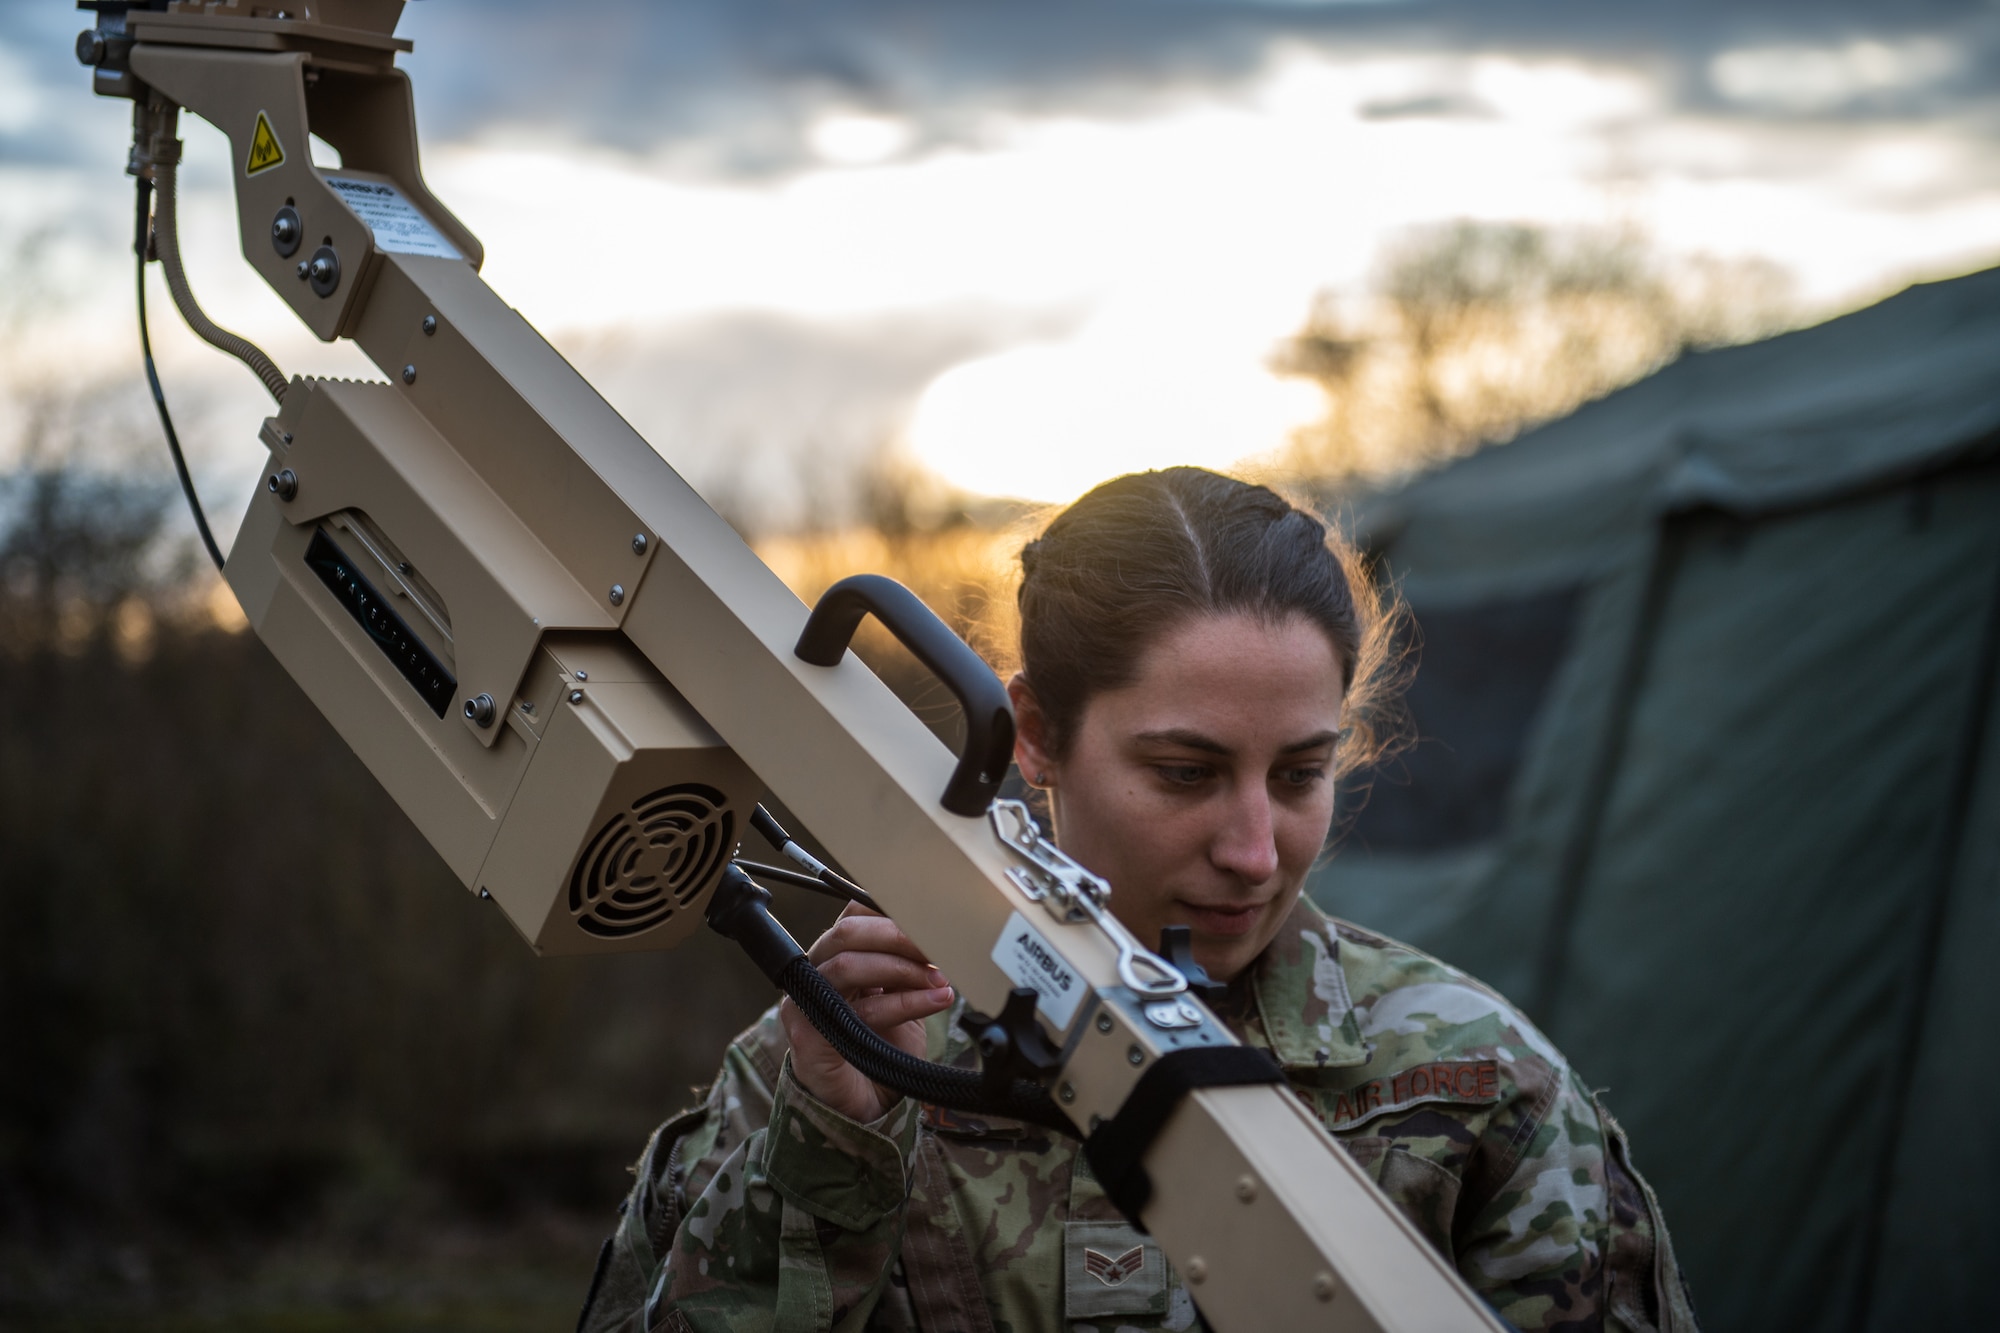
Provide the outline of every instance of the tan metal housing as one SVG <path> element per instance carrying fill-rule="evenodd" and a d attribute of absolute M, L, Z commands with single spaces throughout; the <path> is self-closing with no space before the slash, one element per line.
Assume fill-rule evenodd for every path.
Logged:
<path fill-rule="evenodd" d="M 1089 990 L 1056 1027 L 1064 1108 L 1084 1129 L 1116 1114 L 1138 1078 L 1176 1039 L 1143 1019 L 1118 975 L 1118 942 L 1092 923 L 1056 917 L 1011 874 L 1022 866 L 989 823 L 939 806 L 954 758 L 851 653 L 834 668 L 809 666 L 792 653 L 808 611 L 730 529 L 520 316 L 478 278 L 482 247 L 422 183 L 407 76 L 394 65 L 401 0 L 295 0 L 282 12 L 217 0 L 128 13 L 129 76 L 100 72 L 98 90 L 128 97 L 150 89 L 216 124 L 232 143 L 243 254 L 320 338 L 351 337 L 388 376 L 388 384 L 298 379 L 265 429 L 270 482 L 254 494 L 225 572 L 258 634 L 469 888 L 489 892 L 536 950 L 553 953 L 668 947 L 689 931 L 764 787 L 798 815 L 980 1008 L 995 1013 L 1015 980 L 995 960 L 995 946 L 1017 913 Z M 1197 1091 L 1180 1104 L 1145 1161 L 1156 1188 L 1143 1220 L 1192 1282 L 1206 1318 L 1221 1329 L 1492 1330 L 1486 1309 L 1291 1095 L 1266 1085 Z M 342 153 L 339 170 L 311 165 L 311 133 Z M 288 208 L 299 225 L 294 251 L 274 241 L 273 222 Z"/>

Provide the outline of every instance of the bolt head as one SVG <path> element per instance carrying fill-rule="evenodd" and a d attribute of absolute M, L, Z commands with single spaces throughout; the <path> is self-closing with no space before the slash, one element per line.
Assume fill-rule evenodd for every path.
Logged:
<path fill-rule="evenodd" d="M 291 468 L 285 468 L 267 478 L 267 490 L 283 502 L 288 502 L 295 498 L 298 490 L 298 478 Z"/>
<path fill-rule="evenodd" d="M 642 532 L 634 535 L 631 542 L 631 546 L 635 555 L 643 555 L 648 547 L 648 536 Z"/>
<path fill-rule="evenodd" d="M 584 693 L 580 690 L 573 690 L 567 695 L 568 701 L 572 704 L 580 704 L 584 698 Z"/>
<path fill-rule="evenodd" d="M 496 710 L 494 700 L 490 694 L 482 693 L 466 700 L 463 709 L 465 717 L 483 729 L 490 727 L 494 719 Z"/>
<path fill-rule="evenodd" d="M 75 45 L 75 53 L 80 63 L 87 66 L 95 66 L 102 63 L 108 53 L 104 38 L 94 30 L 87 29 L 79 33 Z"/>
<path fill-rule="evenodd" d="M 417 370 L 414 364 L 406 364 L 402 369 L 401 374 L 402 380 L 407 385 L 415 383 L 417 376 Z"/>
<path fill-rule="evenodd" d="M 1249 1175 L 1245 1175 L 1236 1182 L 1234 1194 L 1242 1202 L 1246 1204 L 1253 1202 L 1257 1196 L 1258 1188 L 1256 1180 Z"/>
<path fill-rule="evenodd" d="M 288 205 L 279 209 L 271 224 L 270 235 L 274 249 L 280 257 L 289 257 L 297 251 L 302 235 L 302 223 L 294 208 Z"/>
<path fill-rule="evenodd" d="M 1322 1271 L 1313 1278 L 1313 1289 L 1315 1297 L 1322 1302 L 1330 1302 L 1337 1292 L 1337 1284 L 1331 1272 Z"/>
<path fill-rule="evenodd" d="M 1208 1267 L 1204 1259 L 1199 1256 L 1192 1256 L 1188 1262 L 1185 1269 L 1186 1276 L 1191 1284 L 1200 1284 L 1204 1282 L 1208 1274 Z"/>
<path fill-rule="evenodd" d="M 1127 1055 L 1128 1063 L 1135 1066 L 1143 1064 L 1145 1057 L 1144 1051 L 1136 1044 L 1129 1047 Z"/>
<path fill-rule="evenodd" d="M 1072 1084 L 1065 1082 L 1059 1088 L 1059 1099 L 1066 1104 L 1075 1102 L 1076 1093 Z"/>
<path fill-rule="evenodd" d="M 421 324 L 422 332 L 427 336 L 433 336 L 437 329 L 437 321 L 435 315 L 426 315 Z"/>
<path fill-rule="evenodd" d="M 302 260 L 297 264 L 296 269 L 297 277 L 301 280 L 305 280 L 309 278 L 311 274 L 311 261 L 307 260 Z"/>
<path fill-rule="evenodd" d="M 625 598 L 625 590 L 622 584 L 612 584 L 608 594 L 608 599 L 613 606 L 621 605 Z"/>
<path fill-rule="evenodd" d="M 1113 1029 L 1113 1020 L 1106 1014 L 1100 1014 L 1097 1018 L 1095 1024 L 1097 1029 L 1100 1033 L 1109 1034 Z"/>

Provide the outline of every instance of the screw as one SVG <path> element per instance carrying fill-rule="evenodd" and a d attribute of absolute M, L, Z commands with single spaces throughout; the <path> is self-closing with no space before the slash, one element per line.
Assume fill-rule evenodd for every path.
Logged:
<path fill-rule="evenodd" d="M 1258 1192 L 1258 1186 L 1254 1177 L 1246 1175 L 1238 1179 L 1235 1188 L 1235 1195 L 1241 1202 L 1248 1204 L 1254 1201 Z"/>
<path fill-rule="evenodd" d="M 479 890 L 478 895 L 481 900 L 491 900 L 493 896 L 488 888 L 482 887 Z"/>
<path fill-rule="evenodd" d="M 572 690 L 568 696 L 568 702 L 575 704 L 579 704 L 583 701 L 584 697 L 583 691 L 579 690 Z"/>
<path fill-rule="evenodd" d="M 288 431 L 284 431 L 280 433 L 280 437 L 283 443 L 288 446 L 292 444 L 294 438 L 292 433 Z"/>
<path fill-rule="evenodd" d="M 80 63 L 87 66 L 95 66 L 103 62 L 107 53 L 107 46 L 102 36 L 93 30 L 84 30 L 78 34 L 75 45 L 75 53 Z"/>
<path fill-rule="evenodd" d="M 1127 1058 L 1129 1063 L 1135 1066 L 1143 1064 L 1145 1057 L 1144 1051 L 1135 1043 L 1128 1049 Z"/>
<path fill-rule="evenodd" d="M 281 257 L 289 258 L 298 251 L 303 235 L 302 222 L 295 208 L 288 203 L 277 211 L 271 224 L 270 235 L 274 250 Z"/>
<path fill-rule="evenodd" d="M 521 712 L 532 715 L 535 711 L 535 706 L 532 700 L 524 700 L 519 705 Z"/>
<path fill-rule="evenodd" d="M 1113 1022 L 1108 1014 L 1100 1014 L 1096 1020 L 1096 1026 L 1099 1033 L 1110 1034 L 1113 1029 Z"/>
<path fill-rule="evenodd" d="M 1188 1262 L 1185 1269 L 1189 1282 L 1197 1285 L 1204 1282 L 1208 1274 L 1206 1262 L 1199 1256 L 1192 1256 Z"/>
<path fill-rule="evenodd" d="M 298 488 L 298 480 L 294 471 L 289 468 L 285 468 L 267 478 L 267 490 L 275 495 L 283 502 L 288 502 L 295 498 Z"/>
<path fill-rule="evenodd" d="M 338 287 L 340 279 L 340 262 L 336 251 L 329 245 L 323 244 L 302 267 L 302 276 L 309 277 L 313 292 L 322 298 L 330 297 Z"/>
<path fill-rule="evenodd" d="M 575 679 L 585 682 L 588 678 L 588 674 L 586 670 L 579 669 L 574 672 Z"/>
<path fill-rule="evenodd" d="M 296 269 L 297 277 L 302 280 L 307 279 L 310 273 L 311 264 L 309 260 L 302 260 L 298 264 Z"/>
<path fill-rule="evenodd" d="M 403 368 L 401 374 L 403 381 L 406 385 L 414 383 L 417 377 L 417 371 L 414 364 L 406 364 Z"/>
<path fill-rule="evenodd" d="M 1059 1088 L 1059 1096 L 1061 1101 L 1067 1104 L 1074 1102 L 1076 1094 L 1073 1085 L 1065 1081 Z"/>
<path fill-rule="evenodd" d="M 1328 1302 L 1332 1300 L 1337 1290 L 1337 1285 L 1332 1274 L 1323 1270 L 1314 1276 L 1313 1285 L 1314 1297 L 1323 1302 Z"/>
<path fill-rule="evenodd" d="M 635 555 L 643 555 L 648 547 L 648 539 L 645 533 L 641 532 L 634 535 L 632 539 L 631 546 Z"/>
<path fill-rule="evenodd" d="M 490 727 L 495 715 L 495 704 L 491 694 L 482 693 L 465 701 L 463 711 L 465 718 L 473 722 L 482 729 Z"/>
<path fill-rule="evenodd" d="M 433 336 L 437 329 L 437 321 L 435 315 L 426 315 L 421 324 L 422 332 L 427 336 Z"/>
<path fill-rule="evenodd" d="M 609 590 L 608 599 L 613 606 L 621 605 L 625 597 L 625 591 L 622 584 L 614 583 Z"/>

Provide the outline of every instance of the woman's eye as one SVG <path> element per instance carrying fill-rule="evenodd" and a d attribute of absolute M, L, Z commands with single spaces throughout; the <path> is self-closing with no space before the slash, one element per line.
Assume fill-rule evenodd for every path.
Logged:
<path fill-rule="evenodd" d="M 1309 787 L 1323 780 L 1325 776 L 1324 768 L 1317 766 L 1306 766 L 1286 770 L 1283 775 L 1286 782 L 1297 789 Z"/>
<path fill-rule="evenodd" d="M 1155 770 L 1164 780 L 1173 785 L 1191 786 L 1200 783 L 1208 776 L 1208 768 L 1200 765 L 1156 765 Z"/>

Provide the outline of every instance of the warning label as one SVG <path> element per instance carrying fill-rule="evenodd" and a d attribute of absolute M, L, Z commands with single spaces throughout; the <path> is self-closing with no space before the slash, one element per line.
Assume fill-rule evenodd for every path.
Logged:
<path fill-rule="evenodd" d="M 272 128 L 267 113 L 259 110 L 245 167 L 246 175 L 254 175 L 282 164 L 286 158 Z"/>
<path fill-rule="evenodd" d="M 1038 994 L 1038 1008 L 1058 1029 L 1068 1027 L 1086 990 L 1083 981 L 1043 935 L 1019 913 L 1011 914 L 1006 927 L 991 953 L 992 960 L 1015 985 L 1030 988 Z"/>
<path fill-rule="evenodd" d="M 463 257 L 394 186 L 384 183 L 327 176 L 326 182 L 373 232 L 374 242 L 382 251 L 457 259 Z"/>

